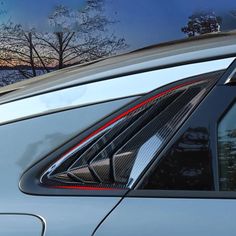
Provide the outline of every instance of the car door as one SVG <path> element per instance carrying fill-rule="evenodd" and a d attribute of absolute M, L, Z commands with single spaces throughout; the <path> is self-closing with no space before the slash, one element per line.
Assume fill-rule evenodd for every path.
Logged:
<path fill-rule="evenodd" d="M 150 167 L 142 177 L 134 190 L 130 191 L 121 202 L 109 215 L 95 232 L 96 236 L 111 234 L 116 235 L 175 235 L 180 236 L 191 235 L 195 236 L 200 235 L 204 236 L 213 235 L 218 236 L 223 235 L 234 236 L 236 231 L 235 219 L 236 215 L 236 128 L 236 91 L 234 75 L 236 63 L 234 62 L 228 69 L 213 89 L 188 119 L 158 156 Z"/>

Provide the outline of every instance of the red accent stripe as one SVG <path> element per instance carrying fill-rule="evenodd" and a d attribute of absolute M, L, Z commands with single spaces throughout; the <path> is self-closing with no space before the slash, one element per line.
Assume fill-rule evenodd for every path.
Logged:
<path fill-rule="evenodd" d="M 116 122 L 117 121 L 126 116 L 132 112 L 143 106 L 152 101 L 165 95 L 178 89 L 196 82 L 197 81 L 191 81 L 176 86 L 160 93 L 155 95 L 144 101 L 138 104 L 126 111 L 116 117 L 108 122 L 104 125 L 98 129 L 96 130 L 86 137 L 75 146 L 73 147 L 64 154 L 63 156 L 67 155 L 69 153 L 77 148 L 86 141 L 90 139 L 92 137 L 105 129 Z M 55 188 L 66 189 L 70 189 L 89 190 L 114 190 L 114 188 L 107 188 L 80 186 L 52 186 Z"/>
<path fill-rule="evenodd" d="M 89 191 L 93 190 L 91 191 L 98 190 L 117 190 L 114 188 L 110 188 L 100 187 L 96 187 L 80 186 L 53 186 L 53 188 L 64 189 L 72 189 L 87 190 L 91 190 Z"/>
<path fill-rule="evenodd" d="M 131 108 L 123 113 L 119 115 L 102 126 L 98 129 L 93 132 L 82 140 L 75 146 L 68 150 L 63 156 L 67 155 L 69 153 L 77 148 L 86 141 L 93 137 L 94 136 L 108 127 L 129 114 L 134 111 L 152 101 L 163 96 L 180 88 L 191 84 L 197 81 L 190 81 L 192 82 L 187 82 L 169 89 L 154 96 L 142 102 Z"/>

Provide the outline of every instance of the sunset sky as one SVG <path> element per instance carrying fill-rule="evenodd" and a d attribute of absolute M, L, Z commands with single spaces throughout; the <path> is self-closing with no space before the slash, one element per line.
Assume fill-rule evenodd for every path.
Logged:
<path fill-rule="evenodd" d="M 108 45 L 109 40 L 114 34 L 116 43 L 120 39 L 124 39 L 127 47 L 120 49 L 113 48 L 112 54 L 119 54 L 152 45 L 156 45 L 165 42 L 187 38 L 188 36 L 181 31 L 181 28 L 187 25 L 190 16 L 197 12 L 207 12 L 221 17 L 222 21 L 220 27 L 220 32 L 226 32 L 236 30 L 236 0 L 137 0 L 104 0 L 103 15 L 116 23 L 108 25 L 105 32 L 98 32 L 98 39 L 107 38 Z M 56 24 L 54 29 L 49 23 L 48 17 L 52 14 L 56 6 L 63 5 L 76 14 L 86 6 L 88 0 L 0 0 L 0 26 L 10 22 L 14 25 L 20 24 L 25 31 L 34 28 L 37 33 L 43 32 L 44 39 L 54 40 L 55 35 L 53 33 L 61 30 L 61 24 Z M 19 46 L 17 42 L 5 40 L 1 40 L 2 45 L 0 63 L 0 87 L 25 79 L 28 75 L 22 74 L 22 70 L 32 74 L 29 77 L 36 74 L 33 68 L 38 68 L 36 75 L 44 72 L 42 68 L 43 62 L 38 60 L 42 54 L 50 57 L 52 48 L 38 46 L 38 56 L 34 54 L 33 67 L 29 58 L 29 50 L 28 45 Z M 81 39 L 81 35 L 73 32 L 78 29 L 77 18 L 65 17 L 67 24 L 66 30 L 72 31 L 77 41 L 77 46 L 80 47 Z M 54 59 L 47 62 L 47 67 L 52 67 L 59 68 L 58 55 L 54 54 Z M 80 62 L 81 58 L 77 55 L 73 55 L 70 50 L 68 53 L 73 56 L 71 64 Z M 38 45 L 34 35 L 33 43 Z M 57 40 L 52 43 L 58 44 Z M 12 48 L 17 50 L 13 52 Z M 63 22 L 60 18 L 59 22 Z M 8 38 L 12 38 L 10 34 Z M 107 44 L 102 45 L 106 47 Z"/>
<path fill-rule="evenodd" d="M 105 0 L 105 14 L 111 18 L 115 18 L 118 22 L 110 27 L 110 31 L 115 33 L 120 37 L 124 37 L 131 48 L 137 48 L 170 40 L 182 38 L 186 36 L 181 32 L 181 28 L 187 23 L 188 17 L 194 12 L 200 10 L 213 11 L 224 18 L 222 28 L 225 30 L 236 28 L 236 19 L 229 15 L 229 11 L 236 8 L 236 0 L 216 0 L 212 1 L 200 0 L 193 1 L 185 0 L 128 0 Z M 56 5 L 61 4 L 68 6 L 73 9 L 81 9 L 86 4 L 86 0 L 0 0 L 0 23 L 9 20 L 22 24 L 25 28 L 33 26 L 42 31 L 49 31 L 47 17 Z"/>

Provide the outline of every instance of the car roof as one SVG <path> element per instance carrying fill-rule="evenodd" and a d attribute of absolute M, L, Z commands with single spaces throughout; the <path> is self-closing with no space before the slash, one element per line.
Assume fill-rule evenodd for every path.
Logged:
<path fill-rule="evenodd" d="M 236 35 L 235 31 L 228 33 L 210 34 L 193 38 L 156 45 L 121 55 L 107 58 L 81 65 L 76 65 L 56 71 L 11 85 L 4 87 L 0 89 L 0 103 L 22 98 L 29 96 L 40 94 L 77 85 L 99 81 L 148 70 L 181 64 L 209 59 L 227 57 L 236 55 L 236 45 L 235 43 Z"/>

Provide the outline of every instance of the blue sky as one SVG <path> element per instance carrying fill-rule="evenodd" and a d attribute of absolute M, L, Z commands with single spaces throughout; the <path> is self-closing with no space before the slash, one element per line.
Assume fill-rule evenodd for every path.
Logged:
<path fill-rule="evenodd" d="M 174 39 L 179 39 L 186 36 L 181 32 L 181 28 L 187 23 L 188 18 L 193 12 L 203 10 L 216 12 L 216 14 L 222 16 L 226 19 L 223 21 L 225 29 L 234 27 L 236 21 L 230 16 L 229 11 L 236 8 L 236 0 L 208 0 L 210 1 L 202 0 L 168 0 L 105 0 L 105 13 L 109 18 L 116 19 L 118 22 L 110 27 L 110 31 L 115 33 L 119 37 L 124 37 L 131 48 L 137 48 Z M 20 23 L 26 27 L 31 27 L 33 26 L 41 30 L 48 30 L 48 25 L 47 18 L 55 6 L 61 4 L 68 6 L 73 9 L 81 9 L 86 2 L 85 0 L 0 0 L 0 22 L 3 22 L 9 19 L 14 22 Z"/>

